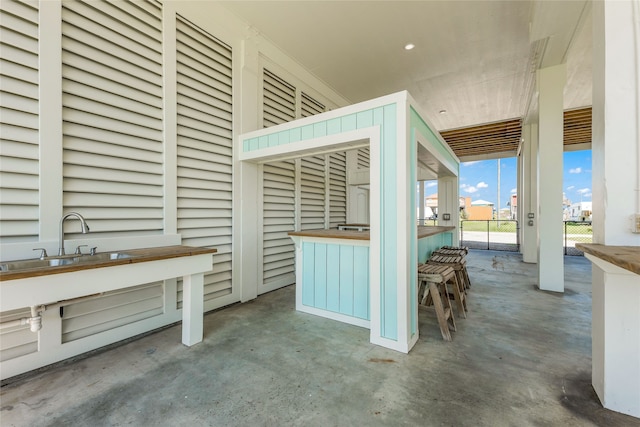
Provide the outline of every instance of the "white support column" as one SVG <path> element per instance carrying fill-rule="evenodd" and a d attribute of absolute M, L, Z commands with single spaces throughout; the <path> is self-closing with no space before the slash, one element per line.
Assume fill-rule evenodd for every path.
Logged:
<path fill-rule="evenodd" d="M 517 238 L 520 245 L 519 251 L 522 253 L 522 230 L 526 222 L 524 218 L 521 202 L 523 191 L 523 168 L 522 143 L 520 149 L 518 153 L 516 167 L 517 168 L 516 175 L 517 179 L 516 188 L 516 218 L 518 226 L 517 234 Z"/>
<path fill-rule="evenodd" d="M 522 190 L 518 202 L 522 211 L 522 231 L 521 250 L 523 257 L 523 262 L 530 263 L 537 263 L 537 237 L 538 223 L 537 206 L 538 202 L 537 179 L 537 153 L 538 147 L 537 128 L 537 124 L 528 124 L 523 127 L 522 136 L 524 140 L 523 143 L 521 153 L 523 169 Z"/>
<path fill-rule="evenodd" d="M 234 176 L 233 183 L 234 195 L 233 199 L 234 215 L 233 266 L 233 292 L 239 291 L 240 301 L 245 302 L 257 297 L 259 279 L 263 270 L 262 259 L 258 254 L 262 249 L 262 236 L 258 223 L 261 218 L 262 198 L 261 165 L 238 161 L 243 144 L 236 139 L 234 149 Z M 234 103 L 234 131 L 238 134 L 259 128 L 259 102 L 256 95 L 260 93 L 258 85 L 260 73 L 258 49 L 253 38 L 242 42 L 242 52 L 234 57 L 234 62 L 242 63 L 241 69 L 234 78 L 241 83 L 234 88 L 234 96 L 242 98 L 242 102 Z"/>
<path fill-rule="evenodd" d="M 636 0 L 621 2 L 594 3 L 594 35 L 592 133 L 593 175 L 593 242 L 608 245 L 640 245 L 640 234 L 631 233 L 632 216 L 640 213 L 640 105 L 640 23 L 640 2 Z"/>
<path fill-rule="evenodd" d="M 539 115 L 538 129 L 539 133 L 538 154 L 538 246 L 538 287 L 542 290 L 564 292 L 564 262 L 562 232 L 562 193 L 563 171 L 563 92 L 566 80 L 566 65 L 562 64 L 538 70 L 537 74 Z"/>
<path fill-rule="evenodd" d="M 418 208 L 418 218 L 419 220 L 423 220 L 420 225 L 424 225 L 425 213 L 425 185 L 424 181 L 419 181 L 418 186 L 418 196 L 417 200 Z"/>
<path fill-rule="evenodd" d="M 640 0 L 593 2 L 593 98 L 592 145 L 593 167 L 593 243 L 614 246 L 640 246 L 640 235 L 632 232 L 632 217 L 640 211 Z M 604 407 L 640 418 L 640 303 L 640 276 L 601 259 L 589 256 L 592 263 L 592 384 Z"/>
<path fill-rule="evenodd" d="M 63 213 L 63 161 L 62 74 L 61 58 L 62 52 L 62 7 L 61 2 L 39 2 L 40 11 L 39 36 L 39 59 L 40 63 L 39 84 L 40 95 L 39 102 L 39 126 L 39 169 L 39 239 L 41 243 L 46 241 L 57 242 L 58 236 L 58 223 Z M 56 246 L 50 245 L 46 249 L 53 250 Z"/>
<path fill-rule="evenodd" d="M 445 226 L 455 226 L 456 230 L 453 234 L 453 245 L 459 245 L 459 225 L 460 221 L 459 214 L 459 184 L 458 177 L 444 177 L 438 179 L 438 225 Z M 450 219 L 446 220 L 445 217 L 448 213 Z"/>

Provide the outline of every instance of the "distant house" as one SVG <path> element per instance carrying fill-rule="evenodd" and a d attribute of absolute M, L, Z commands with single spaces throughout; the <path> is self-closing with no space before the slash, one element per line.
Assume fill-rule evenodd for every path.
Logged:
<path fill-rule="evenodd" d="M 569 200 L 563 192 L 563 201 L 562 205 L 563 211 L 563 220 L 566 221 L 570 219 L 571 215 L 571 207 L 572 203 L 570 199 Z"/>
<path fill-rule="evenodd" d="M 494 203 L 484 200 L 478 200 L 470 203 L 470 206 L 466 206 L 466 215 L 468 220 L 489 220 L 493 219 L 493 215 Z"/>
<path fill-rule="evenodd" d="M 592 202 L 576 202 L 571 205 L 570 210 L 569 220 L 574 221 L 591 221 L 592 217 Z"/>
<path fill-rule="evenodd" d="M 425 197 L 425 218 L 431 218 L 426 212 L 432 212 L 433 216 L 436 217 L 438 212 L 438 197 L 437 193 L 435 193 Z M 471 198 L 469 197 L 460 196 L 459 201 L 460 211 L 463 212 L 471 203 Z"/>
<path fill-rule="evenodd" d="M 516 194 L 512 194 L 510 198 L 509 205 L 509 215 L 510 219 L 515 220 L 517 216 L 517 196 Z"/>

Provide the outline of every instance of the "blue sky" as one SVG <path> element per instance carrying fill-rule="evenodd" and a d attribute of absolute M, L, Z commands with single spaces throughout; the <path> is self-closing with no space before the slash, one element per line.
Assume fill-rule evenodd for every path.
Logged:
<path fill-rule="evenodd" d="M 492 202 L 497 208 L 497 180 L 498 160 L 488 160 L 483 161 L 460 163 L 460 196 L 470 196 L 474 202 L 480 199 Z M 592 178 L 591 149 L 581 151 L 565 152 L 563 160 L 563 191 L 568 199 L 572 202 L 591 201 Z M 515 194 L 517 183 L 516 172 L 517 174 L 516 158 L 500 159 L 500 208 L 506 207 L 511 194 Z M 437 185 L 435 181 L 426 182 L 425 195 L 436 193 Z"/>

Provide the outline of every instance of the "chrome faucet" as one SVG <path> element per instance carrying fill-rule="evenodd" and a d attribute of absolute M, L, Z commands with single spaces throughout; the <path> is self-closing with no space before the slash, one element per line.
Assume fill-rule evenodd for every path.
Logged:
<path fill-rule="evenodd" d="M 64 224 L 65 220 L 72 216 L 73 216 L 80 220 L 81 228 L 81 233 L 85 234 L 89 232 L 89 228 L 84 219 L 79 213 L 75 212 L 70 212 L 62 216 L 60 221 L 59 238 L 59 245 L 58 256 L 65 255 L 64 242 Z"/>

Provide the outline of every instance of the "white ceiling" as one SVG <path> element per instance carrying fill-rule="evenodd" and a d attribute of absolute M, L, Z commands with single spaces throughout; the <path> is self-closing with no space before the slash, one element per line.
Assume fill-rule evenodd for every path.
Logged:
<path fill-rule="evenodd" d="M 523 1 L 223 1 L 222 4 L 350 101 L 357 102 L 407 89 L 437 129 L 446 130 L 521 117 L 525 115 L 534 83 L 536 66 L 566 62 L 568 79 L 565 91 L 565 109 L 591 106 L 591 22 L 590 7 L 587 1 Z M 408 52 L 403 48 L 409 42 L 417 46 Z M 541 39 L 533 43 L 529 39 Z"/>

